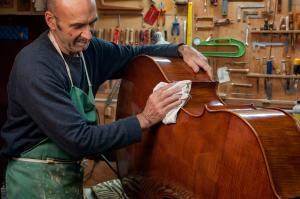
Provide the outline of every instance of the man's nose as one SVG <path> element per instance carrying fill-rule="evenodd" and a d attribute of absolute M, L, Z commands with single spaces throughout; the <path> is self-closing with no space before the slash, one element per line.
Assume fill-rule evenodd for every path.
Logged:
<path fill-rule="evenodd" d="M 81 36 L 86 39 L 89 40 L 92 38 L 92 28 L 90 26 L 86 26 L 83 31 L 82 30 Z"/>

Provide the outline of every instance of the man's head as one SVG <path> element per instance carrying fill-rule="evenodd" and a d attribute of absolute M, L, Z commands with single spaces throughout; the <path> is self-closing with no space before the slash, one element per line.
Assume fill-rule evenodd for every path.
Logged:
<path fill-rule="evenodd" d="M 92 37 L 92 33 L 91 32 L 94 28 L 95 24 L 97 20 L 97 12 L 95 0 L 47 0 L 47 10 L 45 13 L 45 19 L 57 42 L 60 48 L 64 53 L 69 54 L 74 54 L 86 49 L 87 48 Z"/>

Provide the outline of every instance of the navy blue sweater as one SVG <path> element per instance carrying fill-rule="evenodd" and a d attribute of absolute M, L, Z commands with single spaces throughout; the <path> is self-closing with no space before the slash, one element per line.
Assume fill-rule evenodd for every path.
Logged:
<path fill-rule="evenodd" d="M 108 150 L 117 149 L 128 145 L 140 141 L 141 137 L 141 129 L 137 118 L 134 116 L 119 120 L 107 125 L 89 125 L 81 118 L 79 113 L 74 106 L 69 96 L 70 86 L 70 82 L 62 59 L 50 41 L 47 35 L 49 31 L 46 31 L 37 39 L 19 52 L 15 59 L 8 84 L 8 108 L 7 115 L 8 119 L 2 128 L 2 136 L 5 142 L 1 150 L 1 154 L 9 157 L 13 156 L 17 157 L 23 152 L 48 137 L 60 147 L 75 158 L 97 155 Z M 121 46 L 98 39 L 93 38 L 88 48 L 84 53 L 89 76 L 93 87 L 93 93 L 95 94 L 98 88 L 105 80 L 119 78 L 126 63 L 137 55 L 142 54 L 166 56 L 178 56 L 177 51 L 178 45 L 166 45 L 144 46 L 134 48 L 130 46 Z M 78 57 L 64 55 L 70 67 L 72 78 L 75 86 L 79 87 L 86 91 L 88 86 L 83 67 L 82 60 Z"/>

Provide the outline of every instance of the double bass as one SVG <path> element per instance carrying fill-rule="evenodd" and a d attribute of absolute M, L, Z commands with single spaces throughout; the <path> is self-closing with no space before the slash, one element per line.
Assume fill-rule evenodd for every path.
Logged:
<path fill-rule="evenodd" d="M 138 56 L 128 65 L 121 84 L 118 98 L 117 111 L 117 119 L 141 113 L 145 106 L 148 96 L 152 93 L 152 89 L 160 82 L 173 82 L 187 79 L 192 80 L 191 97 L 184 107 L 179 111 L 176 124 L 164 125 L 160 123 L 148 129 L 144 129 L 141 142 L 117 151 L 117 165 L 120 179 L 126 194 L 132 199 L 188 199 L 192 198 L 203 199 L 212 199 L 219 198 L 226 199 L 245 198 L 249 199 L 300 198 L 300 130 L 299 125 L 292 116 L 282 110 L 274 108 L 258 108 L 252 105 L 226 105 L 218 96 L 216 91 L 218 83 L 210 80 L 204 72 L 195 73 L 180 59 L 143 56 Z"/>

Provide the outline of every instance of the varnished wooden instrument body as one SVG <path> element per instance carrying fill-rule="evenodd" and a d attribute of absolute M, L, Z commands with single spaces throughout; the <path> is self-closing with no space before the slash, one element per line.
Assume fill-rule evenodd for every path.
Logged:
<path fill-rule="evenodd" d="M 139 56 L 130 63 L 121 85 L 118 102 L 117 119 L 140 113 L 143 109 L 147 99 L 155 85 L 161 81 L 168 82 L 190 79 L 192 82 L 191 98 L 179 113 L 176 124 L 167 125 L 159 124 L 149 129 L 143 131 L 142 141 L 118 151 L 117 156 L 118 171 L 127 195 L 131 198 L 164 199 L 183 199 L 188 198 L 211 199 L 219 198 L 226 199 L 245 198 L 249 199 L 294 198 L 300 197 L 300 133 L 298 124 L 290 115 L 279 109 L 263 109 L 252 106 L 233 106 L 225 105 L 216 93 L 217 83 L 209 81 L 208 77 L 203 73 L 193 73 L 181 59 L 157 58 L 145 56 Z"/>

